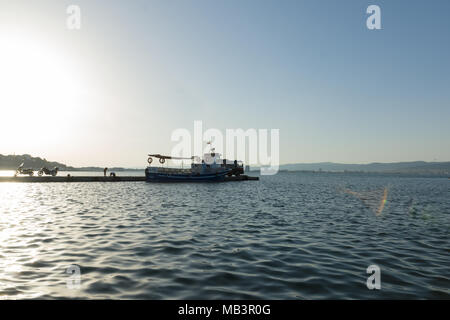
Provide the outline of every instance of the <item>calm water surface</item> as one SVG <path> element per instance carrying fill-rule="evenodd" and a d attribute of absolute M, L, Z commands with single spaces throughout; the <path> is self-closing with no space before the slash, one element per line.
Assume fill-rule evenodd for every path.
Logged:
<path fill-rule="evenodd" d="M 427 298 L 450 299 L 450 229 L 450 180 L 445 178 L 398 177 L 390 175 L 281 173 L 256 181 L 210 184 L 150 184 L 141 182 L 109 183 L 52 183 L 44 184 L 0 183 L 0 299 L 36 298 L 190 299 L 318 299 Z M 381 270 L 381 290 L 369 290 L 366 285 L 368 265 L 377 264 Z M 70 265 L 77 265 L 81 270 L 80 285 L 67 270 Z"/>

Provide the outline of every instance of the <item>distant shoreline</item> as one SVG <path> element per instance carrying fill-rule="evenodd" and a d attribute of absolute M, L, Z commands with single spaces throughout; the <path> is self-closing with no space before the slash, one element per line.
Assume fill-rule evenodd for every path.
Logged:
<path fill-rule="evenodd" d="M 346 173 L 383 173 L 413 175 L 446 176 L 450 176 L 450 162 L 436 162 L 413 161 L 409 162 L 378 163 L 360 164 L 346 164 L 329 162 L 315 163 L 304 163 L 284 164 L 279 166 L 279 172 L 311 172 Z M 60 171 L 79 172 L 103 172 L 104 167 L 93 166 L 83 167 L 73 167 L 59 162 L 51 161 L 38 157 L 34 157 L 28 154 L 18 155 L 0 155 L 0 170 L 15 170 L 22 162 L 26 168 L 37 170 L 43 167 L 51 168 L 58 167 Z M 122 172 L 125 171 L 140 171 L 145 169 L 145 163 L 141 168 L 134 168 L 114 167 L 108 168 L 108 171 Z M 260 168 L 256 166 L 250 166 L 250 172 L 258 172 Z"/>

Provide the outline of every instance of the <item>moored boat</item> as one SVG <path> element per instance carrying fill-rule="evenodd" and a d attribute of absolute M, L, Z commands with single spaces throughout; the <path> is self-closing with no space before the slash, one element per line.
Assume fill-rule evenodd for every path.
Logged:
<path fill-rule="evenodd" d="M 225 177 L 229 170 L 224 170 L 212 172 L 194 172 L 189 169 L 163 168 L 151 167 L 147 167 L 145 173 L 147 182 L 218 182 L 223 181 Z"/>
<path fill-rule="evenodd" d="M 200 158 L 196 157 L 187 158 L 166 156 L 158 154 L 149 154 L 148 162 L 151 166 L 154 157 L 158 159 L 162 166 L 167 160 L 183 160 L 188 159 L 192 160 L 190 168 L 177 168 L 149 166 L 145 169 L 146 182 L 217 182 L 224 181 L 225 176 L 233 174 L 240 174 L 240 169 L 244 165 L 239 165 L 236 160 L 231 164 L 225 160 L 220 158 L 220 154 L 212 152 L 204 155 L 204 159 L 200 162 Z"/>

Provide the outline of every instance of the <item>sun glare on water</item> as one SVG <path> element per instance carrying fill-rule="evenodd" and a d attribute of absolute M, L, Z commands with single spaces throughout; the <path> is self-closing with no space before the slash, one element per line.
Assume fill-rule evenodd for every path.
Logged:
<path fill-rule="evenodd" d="M 82 98 L 85 91 L 78 71 L 69 58 L 52 46 L 34 39 L 12 34 L 0 34 L 0 133 L 2 137 L 0 144 L 3 150 L 9 150 L 13 147 L 19 149 L 25 149 L 29 147 L 27 141 L 32 140 L 37 141 L 53 141 L 66 135 L 71 123 L 77 119 L 77 111 L 83 107 Z"/>

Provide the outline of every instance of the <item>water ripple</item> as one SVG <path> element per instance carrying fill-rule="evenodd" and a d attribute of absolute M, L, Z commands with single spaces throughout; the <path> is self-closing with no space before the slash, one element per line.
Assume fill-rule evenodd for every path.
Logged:
<path fill-rule="evenodd" d="M 50 299 L 71 298 L 158 299 L 400 299 L 430 298 L 450 300 L 449 255 L 450 180 L 421 178 L 346 174 L 281 173 L 271 177 L 264 177 L 258 182 L 210 184 L 82 183 L 60 184 L 0 184 L 0 297 L 5 299 L 38 298 Z M 368 290 L 366 268 L 374 263 L 381 268 L 382 289 L 377 291 Z M 71 287 L 68 283 L 76 278 L 66 270 L 70 266 L 79 266 L 81 274 L 79 286 Z"/>

